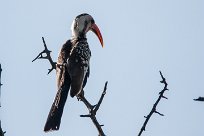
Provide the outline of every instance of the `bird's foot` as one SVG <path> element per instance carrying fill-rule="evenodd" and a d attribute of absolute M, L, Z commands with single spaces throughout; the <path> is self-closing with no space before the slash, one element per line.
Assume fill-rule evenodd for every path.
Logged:
<path fill-rule="evenodd" d="M 56 68 L 57 66 L 60 70 L 61 69 L 67 64 L 65 63 L 56 63 Z"/>
<path fill-rule="evenodd" d="M 82 101 L 86 98 L 84 96 L 84 91 L 82 89 L 81 92 L 80 91 L 77 95 L 77 99 L 78 101 Z"/>

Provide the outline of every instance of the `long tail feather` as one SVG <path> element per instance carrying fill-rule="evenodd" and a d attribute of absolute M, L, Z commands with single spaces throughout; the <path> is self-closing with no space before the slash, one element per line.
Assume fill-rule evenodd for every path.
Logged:
<path fill-rule="evenodd" d="M 63 112 L 64 107 L 67 97 L 69 89 L 69 86 L 68 88 L 64 86 L 62 86 L 62 88 L 58 90 L 57 94 L 56 95 L 55 99 L 50 110 L 46 123 L 44 129 L 45 132 L 56 130 L 58 130 L 60 126 L 61 120 L 61 119 Z"/>

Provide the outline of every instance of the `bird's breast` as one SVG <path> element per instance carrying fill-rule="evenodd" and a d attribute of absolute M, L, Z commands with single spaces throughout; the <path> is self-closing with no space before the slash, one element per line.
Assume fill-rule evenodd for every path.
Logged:
<path fill-rule="evenodd" d="M 74 48 L 73 46 L 73 49 L 70 55 L 70 58 L 73 63 L 74 60 L 74 62 L 79 64 L 83 66 L 87 66 L 89 65 L 89 61 L 91 56 L 91 52 L 89 48 L 88 44 L 87 42 L 79 43 L 81 42 L 77 43 L 77 46 L 76 44 Z"/>

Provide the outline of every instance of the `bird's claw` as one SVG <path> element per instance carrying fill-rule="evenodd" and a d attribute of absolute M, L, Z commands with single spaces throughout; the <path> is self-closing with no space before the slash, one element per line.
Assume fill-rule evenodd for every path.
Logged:
<path fill-rule="evenodd" d="M 61 69 L 66 66 L 67 63 L 56 63 L 56 67 L 60 69 Z"/>

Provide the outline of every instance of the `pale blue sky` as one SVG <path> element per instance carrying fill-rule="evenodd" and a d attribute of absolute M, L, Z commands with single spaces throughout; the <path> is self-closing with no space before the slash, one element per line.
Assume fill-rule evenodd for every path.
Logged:
<path fill-rule="evenodd" d="M 105 125 L 104 130 L 108 136 L 133 136 L 137 135 L 145 119 L 142 117 L 148 114 L 158 96 L 158 93 L 164 86 L 158 82 L 161 80 L 159 73 L 160 69 L 168 82 L 170 91 L 164 93 L 170 100 L 162 100 L 158 106 L 158 111 L 166 115 L 163 117 L 154 114 L 150 120 L 142 136 L 199 136 L 203 135 L 204 117 L 203 103 L 193 101 L 193 98 L 204 95 L 203 79 L 204 75 L 204 42 L 203 38 L 204 34 L 204 1 L 200 0 L 142 0 L 144 1 L 133 0 L 113 1 L 75 0 L 71 1 L 65 0 L 58 1 L 42 0 L 5 0 L 0 2 L 0 62 L 3 68 L 2 79 L 3 84 L 2 89 L 2 107 L 0 110 L 3 129 L 7 131 L 6 136 L 79 136 L 83 135 L 88 136 L 97 136 L 97 131 L 89 118 L 80 118 L 79 115 L 88 113 L 84 105 L 76 100 L 69 97 L 67 101 L 62 119 L 60 130 L 56 132 L 44 133 L 43 128 L 54 97 L 56 93 L 55 72 L 47 76 L 47 69 L 51 67 L 47 61 L 39 60 L 33 63 L 31 62 L 43 49 L 43 45 L 41 37 L 44 36 L 49 49 L 52 50 L 52 57 L 56 61 L 59 50 L 64 42 L 71 36 L 70 28 L 72 21 L 77 15 L 85 12 L 91 14 L 94 18 L 102 33 L 106 47 L 102 49 L 97 38 L 93 33 L 89 32 L 87 38 L 92 52 L 91 65 L 91 74 L 85 89 L 87 98 L 93 103 L 96 103 L 102 91 L 105 81 L 109 81 L 107 93 L 102 104 L 97 116 L 100 123 Z"/>

